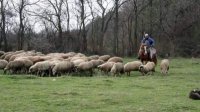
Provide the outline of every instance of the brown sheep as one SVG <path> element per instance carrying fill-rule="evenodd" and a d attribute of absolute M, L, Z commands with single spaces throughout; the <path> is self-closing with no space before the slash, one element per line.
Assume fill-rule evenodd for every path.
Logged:
<path fill-rule="evenodd" d="M 17 73 L 22 71 L 20 70 L 22 70 L 24 66 L 24 62 L 20 60 L 17 60 L 9 62 L 5 68 L 4 67 L 4 72 L 6 75 L 7 70 L 11 71 L 13 73 Z"/>

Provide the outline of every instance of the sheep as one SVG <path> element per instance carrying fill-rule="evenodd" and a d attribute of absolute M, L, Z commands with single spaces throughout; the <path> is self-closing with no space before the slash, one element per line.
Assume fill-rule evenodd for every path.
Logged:
<path fill-rule="evenodd" d="M 108 73 L 111 69 L 115 63 L 116 62 L 107 62 L 98 66 L 98 69 L 105 72 L 106 73 Z"/>
<path fill-rule="evenodd" d="M 4 59 L 4 60 L 9 61 L 10 57 L 11 57 L 15 54 L 12 53 L 7 55 L 6 55 Z"/>
<path fill-rule="evenodd" d="M 169 67 L 169 60 L 167 59 L 163 59 L 161 62 L 160 66 L 161 72 L 161 73 L 166 75 L 168 73 Z"/>
<path fill-rule="evenodd" d="M 40 56 L 28 56 L 28 59 L 32 61 L 33 63 L 34 64 L 41 61 L 46 61 Z"/>
<path fill-rule="evenodd" d="M 76 56 L 74 58 L 73 56 L 70 60 L 71 62 L 72 60 L 72 62 L 76 60 L 81 59 L 85 61 L 89 61 L 90 60 L 86 57 L 82 57 Z"/>
<path fill-rule="evenodd" d="M 124 65 L 124 72 L 127 72 L 127 75 L 130 76 L 130 72 L 133 71 L 138 71 L 140 66 L 142 65 L 142 62 L 140 61 L 132 61 L 134 62 L 129 62 Z"/>
<path fill-rule="evenodd" d="M 139 66 L 139 70 L 142 74 L 143 75 L 148 73 L 149 72 L 155 72 L 155 63 L 153 62 L 147 62 L 147 64 L 145 65 L 141 65 Z"/>
<path fill-rule="evenodd" d="M 62 73 L 71 72 L 74 67 L 74 64 L 72 62 L 66 61 L 62 61 L 62 62 L 55 64 L 55 65 L 52 69 L 53 76 L 54 75 Z"/>
<path fill-rule="evenodd" d="M 0 58 L 0 59 L 4 59 L 6 56 L 7 55 L 14 53 L 12 52 L 7 52 L 3 54 Z"/>
<path fill-rule="evenodd" d="M 91 62 L 84 62 L 80 63 L 77 67 L 77 71 L 81 72 L 83 71 L 86 72 L 84 71 L 89 71 L 90 72 L 90 76 L 92 76 L 93 70 L 93 63 Z"/>
<path fill-rule="evenodd" d="M 104 61 L 99 59 L 97 60 L 90 60 L 92 61 L 89 61 L 93 63 L 93 67 L 96 68 L 100 65 L 104 63 Z"/>
<path fill-rule="evenodd" d="M 114 57 L 110 58 L 107 62 L 115 62 L 115 63 L 119 62 L 123 63 L 123 59 L 120 57 Z"/>
<path fill-rule="evenodd" d="M 23 61 L 24 65 L 24 72 L 27 73 L 28 73 L 29 68 L 33 65 L 33 62 L 27 59 L 24 59 L 20 61 Z"/>
<path fill-rule="evenodd" d="M 117 73 L 118 75 L 120 72 L 120 74 L 124 73 L 124 68 L 123 63 L 118 62 L 116 63 L 115 63 L 111 69 L 110 73 L 111 72 L 115 77 Z"/>
<path fill-rule="evenodd" d="M 78 60 L 70 61 L 74 63 L 74 66 L 78 66 L 80 63 L 85 62 L 87 62 L 85 60 L 81 59 L 76 59 Z"/>
<path fill-rule="evenodd" d="M 91 60 L 95 60 L 99 59 L 99 55 L 91 55 L 93 56 L 89 56 L 90 61 Z"/>
<path fill-rule="evenodd" d="M 81 57 L 85 57 L 85 55 L 81 53 L 77 53 L 75 56 Z"/>
<path fill-rule="evenodd" d="M 13 73 L 18 73 L 16 72 L 21 71 L 24 66 L 24 62 L 20 60 L 16 60 L 9 62 L 5 68 L 4 69 L 4 74 L 6 74 L 7 70 L 13 71 L 11 72 Z"/>
<path fill-rule="evenodd" d="M 41 75 L 44 75 L 44 73 L 48 72 L 49 75 L 51 72 L 51 63 L 50 65 L 49 61 L 41 61 L 43 62 L 38 62 L 33 65 L 29 68 L 29 73 L 36 73 L 38 76 L 41 72 Z"/>
<path fill-rule="evenodd" d="M 9 63 L 5 60 L 0 59 L 0 69 L 4 69 L 7 65 Z"/>
<path fill-rule="evenodd" d="M 103 55 L 99 57 L 100 60 L 107 61 L 110 57 L 110 55 Z"/>

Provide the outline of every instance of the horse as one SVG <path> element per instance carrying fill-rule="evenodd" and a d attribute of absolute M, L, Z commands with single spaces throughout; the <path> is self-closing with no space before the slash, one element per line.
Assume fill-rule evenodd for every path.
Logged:
<path fill-rule="evenodd" d="M 149 61 L 154 62 L 156 66 L 157 62 L 157 58 L 156 53 L 155 47 L 154 50 L 155 52 L 153 53 L 152 54 L 152 55 L 152 59 L 150 55 L 151 55 L 151 54 L 147 53 L 145 55 L 145 49 L 143 48 L 147 45 L 144 44 L 140 44 L 142 45 L 140 46 L 138 56 L 139 54 L 139 58 L 143 64 L 145 64 Z"/>

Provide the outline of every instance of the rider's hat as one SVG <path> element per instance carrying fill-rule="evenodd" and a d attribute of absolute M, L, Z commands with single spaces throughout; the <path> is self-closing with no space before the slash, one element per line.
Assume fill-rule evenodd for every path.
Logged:
<path fill-rule="evenodd" d="M 145 36 L 145 38 L 149 36 L 148 35 L 147 33 L 143 36 Z"/>

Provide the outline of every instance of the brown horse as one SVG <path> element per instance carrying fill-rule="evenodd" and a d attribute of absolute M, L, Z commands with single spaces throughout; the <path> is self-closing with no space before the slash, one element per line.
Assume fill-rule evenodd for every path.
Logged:
<path fill-rule="evenodd" d="M 138 55 L 139 55 L 139 57 L 142 63 L 145 64 L 149 61 L 154 62 L 156 65 L 157 63 L 157 59 L 156 52 L 152 54 L 152 59 L 149 53 L 145 54 L 145 49 L 143 48 L 147 45 L 141 44 Z"/>

